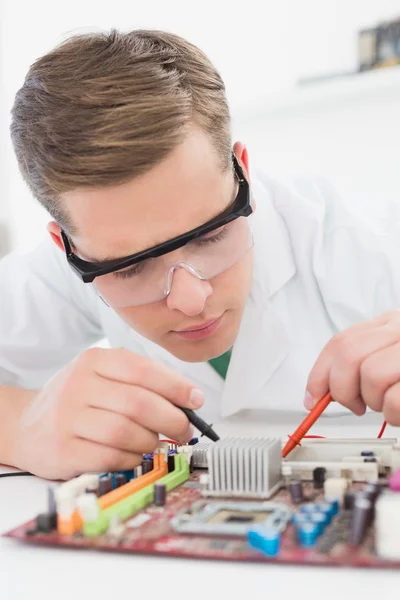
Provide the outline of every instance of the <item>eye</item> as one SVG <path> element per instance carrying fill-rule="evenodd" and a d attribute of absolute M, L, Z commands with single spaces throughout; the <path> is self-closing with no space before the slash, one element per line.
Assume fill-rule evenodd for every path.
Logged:
<path fill-rule="evenodd" d="M 198 238 L 192 241 L 197 245 L 203 246 L 209 244 L 216 243 L 223 239 L 227 236 L 228 232 L 227 226 L 225 226 L 209 234 Z"/>
<path fill-rule="evenodd" d="M 118 278 L 119 279 L 127 279 L 132 278 L 138 275 L 142 272 L 143 272 L 145 265 L 145 261 L 136 264 L 131 267 L 128 268 L 120 271 L 117 271 L 113 273 L 114 277 Z"/>

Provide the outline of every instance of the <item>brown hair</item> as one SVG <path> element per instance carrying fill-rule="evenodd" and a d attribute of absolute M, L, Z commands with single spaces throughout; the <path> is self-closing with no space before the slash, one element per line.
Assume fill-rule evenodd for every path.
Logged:
<path fill-rule="evenodd" d="M 74 36 L 32 64 L 21 89 L 17 93 L 12 112 L 11 136 L 21 172 L 33 194 L 63 228 L 72 233 L 73 226 L 59 199 L 60 194 L 81 187 L 97 187 L 122 183 L 148 171 L 163 159 L 183 140 L 189 124 L 195 123 L 210 135 L 223 168 L 228 167 L 231 151 L 230 120 L 224 84 L 219 74 L 202 51 L 176 35 L 160 31 L 140 30 L 124 33 L 113 30 L 109 33 L 93 33 Z"/>

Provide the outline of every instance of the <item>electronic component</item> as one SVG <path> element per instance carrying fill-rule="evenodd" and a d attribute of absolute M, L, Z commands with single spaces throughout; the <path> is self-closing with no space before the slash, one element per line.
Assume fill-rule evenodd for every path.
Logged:
<path fill-rule="evenodd" d="M 184 511 L 171 520 L 171 525 L 174 530 L 181 533 L 216 535 L 245 536 L 251 525 L 261 524 L 266 528 L 271 528 L 282 532 L 293 515 L 291 508 L 286 505 L 269 502 L 210 502 L 201 509 L 193 514 Z"/>
<path fill-rule="evenodd" d="M 105 476 L 100 478 L 99 485 L 99 496 L 102 496 L 108 493 L 112 490 L 112 484 L 111 477 L 108 475 Z"/>
<path fill-rule="evenodd" d="M 323 489 L 324 484 L 326 475 L 326 468 L 324 467 L 316 467 L 313 471 L 312 476 L 313 474 L 313 478 L 314 488 L 317 489 Z"/>
<path fill-rule="evenodd" d="M 44 511 L 31 521 L 9 532 L 7 536 L 40 544 L 116 550 L 127 552 L 174 555 L 228 560 L 323 565 L 376 568 L 389 567 L 400 568 L 400 494 L 395 489 L 396 477 L 391 474 L 399 468 L 399 445 L 392 440 L 337 440 L 306 439 L 290 455 L 291 460 L 280 461 L 279 442 L 276 460 L 273 440 L 224 440 L 207 446 L 205 454 L 200 444 L 179 445 L 162 439 L 157 451 L 144 456 L 143 460 L 152 461 L 152 469 L 144 473 L 142 466 L 133 470 L 98 475 L 85 474 L 49 489 L 48 504 Z M 239 495 L 241 487 L 253 494 L 268 491 L 269 499 L 259 495 L 243 497 Z M 218 498 L 209 497 L 213 476 Z M 213 463 L 207 459 L 207 453 L 218 448 Z M 105 485 L 109 491 L 99 496 L 99 488 Z M 254 490 L 254 477 L 261 485 Z M 319 484 L 325 484 L 326 497 Z M 370 482 L 369 474 L 376 475 Z M 199 467 L 205 455 L 207 460 Z"/>
<path fill-rule="evenodd" d="M 164 506 L 166 502 L 166 485 L 162 483 L 156 483 L 154 486 L 154 502 L 156 506 Z"/>
<path fill-rule="evenodd" d="M 210 446 L 211 442 L 207 441 L 202 441 L 195 445 L 192 455 L 193 459 L 193 468 L 204 469 L 208 468 L 207 455 L 207 451 Z"/>
<path fill-rule="evenodd" d="M 247 534 L 247 539 L 250 547 L 257 549 L 267 556 L 272 557 L 277 555 L 279 551 L 280 539 L 280 532 L 274 529 L 260 525 L 250 529 Z"/>
<path fill-rule="evenodd" d="M 304 497 L 303 488 L 302 482 L 297 480 L 291 480 L 288 486 L 292 501 L 297 504 L 304 501 Z"/>
<path fill-rule="evenodd" d="M 344 496 L 348 488 L 348 480 L 343 478 L 327 478 L 324 483 L 324 495 L 326 500 L 333 500 L 337 499 L 341 505 L 343 502 Z"/>
<path fill-rule="evenodd" d="M 249 498 L 268 498 L 279 489 L 282 484 L 281 467 L 281 442 L 277 439 L 261 439 L 227 438 L 210 445 L 207 452 L 209 475 L 209 484 L 205 494 L 212 496 L 225 496 Z"/>
<path fill-rule="evenodd" d="M 366 531 L 371 519 L 372 501 L 365 497 L 358 495 L 355 500 L 353 511 L 353 514 L 350 526 L 349 543 L 354 546 L 360 545 L 365 535 Z"/>
<path fill-rule="evenodd" d="M 300 545 L 305 548 L 312 548 L 316 543 L 319 535 L 318 532 L 318 527 L 315 523 L 308 522 L 304 523 L 301 523 L 297 525 L 298 538 Z"/>
<path fill-rule="evenodd" d="M 389 490 L 382 493 L 377 500 L 375 508 L 376 512 L 375 521 L 375 538 L 376 552 L 380 558 L 388 560 L 400 560 L 400 494 Z"/>

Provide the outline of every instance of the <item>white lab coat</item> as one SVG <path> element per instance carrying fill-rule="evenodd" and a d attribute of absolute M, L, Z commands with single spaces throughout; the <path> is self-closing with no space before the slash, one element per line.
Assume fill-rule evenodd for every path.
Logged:
<path fill-rule="evenodd" d="M 49 239 L 28 256 L 9 255 L 0 264 L 0 383 L 37 389 L 81 351 L 105 337 L 112 347 L 124 347 L 161 361 L 188 377 L 206 393 L 206 403 L 202 410 L 203 417 L 214 423 L 243 411 L 303 411 L 303 398 L 308 374 L 324 345 L 337 332 L 388 310 L 400 307 L 400 272 L 397 237 L 383 235 L 360 223 L 345 209 L 335 192 L 324 179 L 298 180 L 283 184 L 258 174 L 251 185 L 256 202 L 256 213 L 251 217 L 255 240 L 255 262 L 253 284 L 233 351 L 226 382 L 206 363 L 185 363 L 130 329 L 114 312 L 100 301 L 92 287 L 81 283 L 68 266 L 63 255 Z M 332 405 L 326 413 L 349 413 L 340 406 Z"/>

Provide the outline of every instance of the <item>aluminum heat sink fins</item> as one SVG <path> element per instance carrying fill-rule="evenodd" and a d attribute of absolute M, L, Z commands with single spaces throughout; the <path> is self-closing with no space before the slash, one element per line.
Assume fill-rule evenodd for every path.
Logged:
<path fill-rule="evenodd" d="M 278 490 L 281 484 L 281 441 L 277 439 L 226 438 L 209 445 L 207 452 L 207 458 L 209 474 L 208 489 L 205 490 L 205 494 L 211 496 L 228 497 L 269 498 Z"/>

